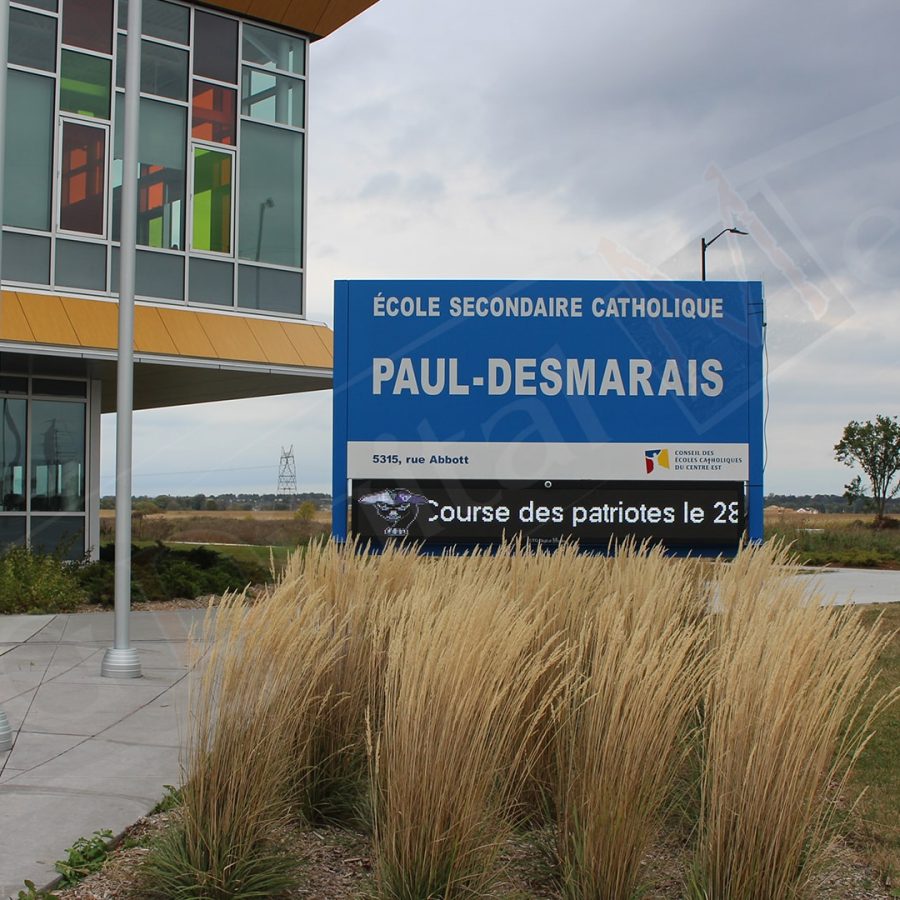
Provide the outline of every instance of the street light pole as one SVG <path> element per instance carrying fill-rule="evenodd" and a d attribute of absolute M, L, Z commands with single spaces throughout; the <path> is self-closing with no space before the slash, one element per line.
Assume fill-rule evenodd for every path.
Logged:
<path fill-rule="evenodd" d="M 707 241 L 705 237 L 701 237 L 701 280 L 706 282 L 706 251 L 718 238 L 727 233 L 731 233 L 739 235 L 746 235 L 749 233 L 733 227 L 729 228 L 725 228 L 711 239 Z"/>
<path fill-rule="evenodd" d="M 138 158 L 142 9 L 142 0 L 129 0 L 127 22 L 122 193 L 120 225 L 120 277 L 118 307 L 116 429 L 116 493 L 114 602 L 115 618 L 113 647 L 106 650 L 101 665 L 101 676 L 132 678 L 142 677 L 138 651 L 129 644 L 129 621 L 131 602 L 131 534 L 133 375 L 134 310 L 138 184 Z"/>

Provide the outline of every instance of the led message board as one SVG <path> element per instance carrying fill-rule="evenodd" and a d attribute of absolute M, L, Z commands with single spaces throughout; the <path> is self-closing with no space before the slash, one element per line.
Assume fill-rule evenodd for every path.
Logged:
<path fill-rule="evenodd" d="M 590 548 L 629 536 L 661 541 L 673 549 L 712 552 L 734 550 L 743 535 L 762 538 L 762 284 L 755 282 L 612 282 L 388 281 L 337 282 L 335 290 L 334 472 L 334 534 L 345 538 L 350 504 L 352 530 L 376 544 L 398 537 L 421 541 L 428 547 L 483 545 L 517 535 L 547 544 L 571 537 Z"/>

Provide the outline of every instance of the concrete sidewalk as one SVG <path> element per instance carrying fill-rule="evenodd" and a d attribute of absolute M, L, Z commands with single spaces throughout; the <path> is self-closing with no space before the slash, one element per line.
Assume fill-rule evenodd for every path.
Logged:
<path fill-rule="evenodd" d="M 201 626 L 205 609 L 132 613 L 131 640 L 141 656 L 142 679 L 110 679 L 99 676 L 103 651 L 112 644 L 113 613 L 42 616 L 0 616 L 0 705 L 7 715 L 16 740 L 11 751 L 0 755 L 0 897 L 17 894 L 26 878 L 41 886 L 56 878 L 53 864 L 76 839 L 106 827 L 118 834 L 153 807 L 163 797 L 165 784 L 180 784 L 179 755 L 185 728 L 188 699 L 188 637 L 193 625 Z"/>

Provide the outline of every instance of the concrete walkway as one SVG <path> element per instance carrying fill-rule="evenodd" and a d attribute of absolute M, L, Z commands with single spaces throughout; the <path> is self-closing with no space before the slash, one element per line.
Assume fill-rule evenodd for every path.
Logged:
<path fill-rule="evenodd" d="M 160 801 L 166 784 L 180 784 L 179 754 L 186 720 L 188 697 L 188 638 L 193 624 L 201 625 L 205 609 L 132 613 L 131 637 L 141 657 L 142 679 L 110 679 L 99 676 L 103 651 L 112 644 L 113 613 L 44 616 L 0 616 L 0 705 L 7 715 L 16 740 L 11 752 L 0 754 L 0 897 L 15 896 L 26 878 L 42 887 L 57 877 L 53 864 L 76 839 L 106 827 L 118 834 Z"/>
<path fill-rule="evenodd" d="M 0 899 L 17 893 L 26 877 L 42 887 L 55 878 L 53 864 L 76 839 L 106 827 L 117 834 L 148 812 L 163 795 L 165 784 L 180 784 L 179 751 L 184 733 L 188 699 L 187 642 L 192 626 L 202 624 L 204 609 L 132 613 L 132 639 L 142 658 L 142 679 L 109 679 L 99 676 L 102 654 L 112 641 L 113 617 L 111 613 L 47 616 L 0 616 L 0 703 L 15 734 L 13 751 L 0 755 Z M 900 601 L 900 572 L 828 569 L 798 578 L 817 578 L 825 595 L 837 595 L 842 602 L 879 603 Z"/>

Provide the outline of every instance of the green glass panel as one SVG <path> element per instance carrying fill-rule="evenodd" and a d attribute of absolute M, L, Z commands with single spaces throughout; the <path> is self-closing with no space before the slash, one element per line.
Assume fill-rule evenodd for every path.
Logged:
<path fill-rule="evenodd" d="M 60 110 L 99 118 L 108 119 L 110 111 L 110 93 L 111 61 L 64 49 L 61 55 Z"/>
<path fill-rule="evenodd" d="M 8 93 L 6 127 L 5 186 L 3 212 L 3 224 L 26 228 L 48 231 L 50 227 L 54 105 L 55 84 L 53 79 L 17 71 L 9 70 L 7 88 Z"/>
<path fill-rule="evenodd" d="M 225 253 L 231 253 L 231 209 L 233 156 L 227 153 L 196 147 L 194 152 L 193 233 L 192 248 L 196 250 Z"/>
<path fill-rule="evenodd" d="M 240 214 L 239 223 L 239 254 L 242 259 L 265 262 L 277 265 L 298 267 L 302 265 L 303 169 L 303 134 L 245 121 L 241 130 Z"/>
<path fill-rule="evenodd" d="M 50 257 L 50 238 L 15 232 L 3 232 L 2 277 L 6 281 L 45 285 L 49 285 Z"/>

